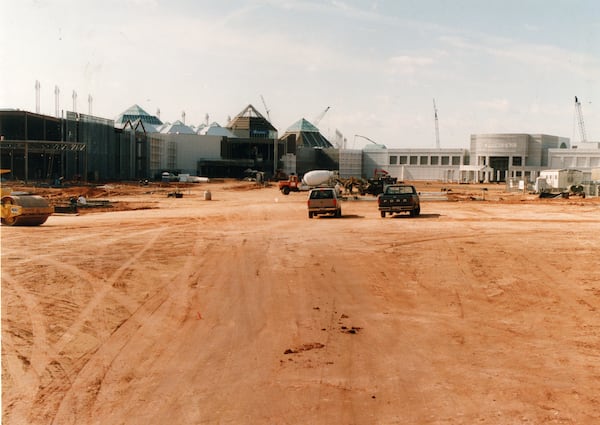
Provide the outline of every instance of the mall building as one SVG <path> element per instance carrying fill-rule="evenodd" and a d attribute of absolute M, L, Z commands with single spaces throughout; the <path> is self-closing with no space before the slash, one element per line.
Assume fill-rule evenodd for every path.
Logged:
<path fill-rule="evenodd" d="M 533 184 L 544 169 L 579 169 L 585 181 L 592 181 L 600 168 L 600 142 L 571 146 L 569 138 L 542 134 L 471 134 L 470 148 L 417 149 L 413 148 L 391 148 L 375 143 L 358 150 L 342 148 L 331 143 L 320 133 L 318 128 L 303 118 L 290 126 L 280 138 L 274 126 L 250 104 L 221 128 L 217 123 L 187 127 L 184 122 L 166 123 L 135 105 L 112 120 L 68 111 L 63 119 L 17 110 L 0 110 L 1 167 L 12 171 L 3 178 L 27 180 L 79 179 L 87 181 L 154 179 L 164 171 L 210 177 L 243 177 L 247 170 L 263 171 L 267 178 L 281 171 L 301 175 L 313 169 L 337 170 L 341 177 L 372 178 L 384 172 L 402 181 L 432 180 L 465 183 L 523 181 Z"/>
<path fill-rule="evenodd" d="M 360 168 L 364 177 L 375 174 L 382 168 L 400 180 L 428 180 L 449 181 L 465 183 L 484 182 L 505 182 L 513 180 L 522 180 L 528 183 L 534 183 L 542 170 L 553 169 L 577 169 L 582 171 L 585 181 L 592 180 L 593 171 L 600 169 L 600 143 L 589 143 L 571 146 L 569 138 L 542 134 L 471 134 L 470 149 L 403 149 L 366 146 L 362 153 L 362 164 Z"/>

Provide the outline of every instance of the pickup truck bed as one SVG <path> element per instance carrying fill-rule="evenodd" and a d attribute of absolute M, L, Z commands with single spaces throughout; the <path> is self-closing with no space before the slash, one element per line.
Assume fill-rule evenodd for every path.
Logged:
<path fill-rule="evenodd" d="M 412 217 L 420 215 L 420 202 L 418 194 L 414 186 L 401 184 L 387 186 L 382 194 L 378 195 L 378 208 L 383 219 L 388 214 L 404 212 L 409 212 Z"/>

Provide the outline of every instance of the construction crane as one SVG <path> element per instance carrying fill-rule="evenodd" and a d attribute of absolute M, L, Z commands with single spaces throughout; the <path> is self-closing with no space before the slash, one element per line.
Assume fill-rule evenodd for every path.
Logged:
<path fill-rule="evenodd" d="M 575 110 L 576 118 L 578 122 L 578 127 L 580 136 L 580 140 L 583 144 L 587 142 L 587 138 L 584 124 L 581 106 L 581 104 L 579 101 L 577 96 L 575 96 Z"/>
<path fill-rule="evenodd" d="M 364 139 L 372 143 L 378 147 L 381 148 L 386 149 L 386 146 L 382 144 L 380 144 L 365 136 L 359 135 L 360 134 L 355 134 L 354 137 L 355 137 L 353 146 L 356 140 L 356 137 L 359 137 Z"/>
<path fill-rule="evenodd" d="M 438 120 L 438 116 L 435 98 L 433 100 L 434 115 L 435 123 L 436 144 L 436 149 L 440 149 L 439 127 Z"/>
<path fill-rule="evenodd" d="M 313 125 L 318 126 L 319 123 L 328 111 L 330 108 L 328 105 L 320 114 L 315 117 L 313 121 Z"/>
<path fill-rule="evenodd" d="M 265 109 L 267 116 L 268 121 L 270 122 L 270 110 L 268 108 L 264 98 L 261 94 L 260 96 Z"/>

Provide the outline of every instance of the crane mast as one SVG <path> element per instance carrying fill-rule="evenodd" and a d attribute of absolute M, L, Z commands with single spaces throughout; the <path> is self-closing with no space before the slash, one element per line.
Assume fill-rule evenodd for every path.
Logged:
<path fill-rule="evenodd" d="M 440 149 L 439 127 L 438 120 L 438 116 L 436 104 L 435 99 L 433 99 L 434 117 L 435 121 L 435 125 L 436 145 L 436 149 Z"/>
<path fill-rule="evenodd" d="M 576 95 L 575 98 L 575 110 L 576 116 L 578 123 L 578 128 L 580 137 L 580 141 L 583 143 L 587 143 L 587 138 L 584 124 L 581 106 L 581 104 L 578 99 Z"/>

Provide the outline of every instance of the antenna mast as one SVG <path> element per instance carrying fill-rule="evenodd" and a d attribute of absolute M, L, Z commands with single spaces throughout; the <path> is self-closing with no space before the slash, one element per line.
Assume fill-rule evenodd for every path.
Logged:
<path fill-rule="evenodd" d="M 36 113 L 39 114 L 40 112 L 40 84 L 39 80 L 36 80 L 35 84 L 36 96 Z"/>
<path fill-rule="evenodd" d="M 55 91 L 54 89 L 55 99 L 55 116 L 58 117 L 59 117 L 59 100 L 60 90 L 58 86 L 56 84 L 55 87 Z"/>

